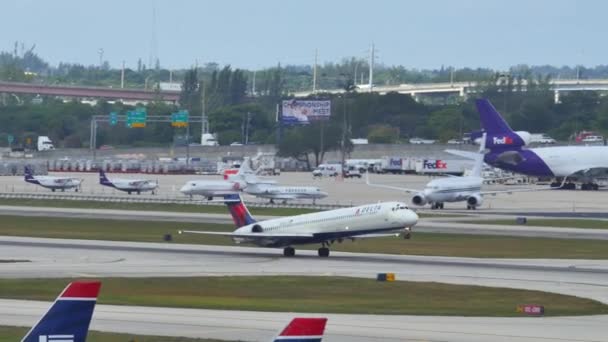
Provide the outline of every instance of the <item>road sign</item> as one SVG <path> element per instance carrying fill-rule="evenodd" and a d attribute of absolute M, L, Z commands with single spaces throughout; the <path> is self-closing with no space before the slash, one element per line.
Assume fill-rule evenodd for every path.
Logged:
<path fill-rule="evenodd" d="M 174 127 L 187 127 L 189 124 L 189 114 L 187 110 L 182 110 L 171 114 L 171 125 Z"/>
<path fill-rule="evenodd" d="M 126 126 L 130 128 L 144 128 L 146 127 L 146 123 L 147 113 L 145 108 L 139 107 L 134 111 L 131 111 L 127 112 L 127 115 Z"/>
<path fill-rule="evenodd" d="M 7 136 L 8 142 L 8 144 L 11 145 L 14 141 L 14 136 L 10 134 Z"/>
<path fill-rule="evenodd" d="M 116 125 L 118 122 L 118 114 L 115 112 L 111 112 L 109 121 L 110 125 Z"/>

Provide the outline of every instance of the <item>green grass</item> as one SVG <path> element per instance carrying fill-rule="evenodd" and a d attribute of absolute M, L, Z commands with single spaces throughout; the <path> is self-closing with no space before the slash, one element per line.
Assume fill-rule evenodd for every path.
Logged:
<path fill-rule="evenodd" d="M 103 283 L 99 299 L 100 304 L 193 308 L 287 312 L 371 314 L 436 315 L 477 316 L 517 316 L 515 309 L 518 304 L 544 304 L 547 316 L 608 314 L 608 306 L 592 300 L 544 292 L 501 288 L 445 284 L 429 282 L 378 282 L 373 279 L 363 279 L 342 277 L 268 276 L 247 277 L 144 278 L 111 278 L 101 279 Z M 1 279 L 0 284 L 0 295 L 5 298 L 40 300 L 51 301 L 70 279 Z"/>
<path fill-rule="evenodd" d="M 526 225 L 543 227 L 574 228 L 603 229 L 608 229 L 608 220 L 575 219 L 546 219 L 528 218 Z M 468 221 L 458 221 L 464 223 L 490 225 L 510 225 L 514 226 L 517 225 L 524 226 L 517 223 L 515 219 L 482 220 Z"/>
<path fill-rule="evenodd" d="M 177 212 L 200 213 L 209 213 L 228 214 L 227 208 L 223 205 L 188 204 L 140 203 L 128 203 L 108 202 L 88 201 L 66 200 L 23 199 L 0 199 L 0 205 L 15 206 L 45 207 L 66 208 L 99 209 L 115 209 L 141 211 L 158 211 Z M 314 209 L 294 208 L 252 208 L 251 211 L 258 215 L 281 216 L 287 216 L 314 212 L 319 211 Z"/>
<path fill-rule="evenodd" d="M 105 332 L 90 331 L 87 338 L 87 342 L 169 342 L 220 342 L 220 340 L 202 339 L 196 339 L 180 337 L 168 337 L 146 336 L 131 334 L 105 333 Z M 18 327 L 0 326 L 0 341 L 20 341 L 30 328 Z"/>
<path fill-rule="evenodd" d="M 414 231 L 410 240 L 392 237 L 357 240 L 353 242 L 348 240 L 340 244 L 333 244 L 332 250 L 337 251 L 418 255 L 430 255 L 464 257 L 497 258 L 557 258 L 580 259 L 608 259 L 608 241 L 595 240 L 508 237 L 488 235 L 433 234 Z M 192 234 L 177 235 L 178 229 L 225 231 L 234 231 L 234 225 L 185 223 L 171 222 L 148 222 L 92 219 L 1 216 L 0 225 L 0 235 L 79 239 L 148 242 L 162 242 L 164 234 L 172 234 L 173 243 L 183 243 L 221 245 L 233 245 L 232 241 L 227 237 Z M 297 246 L 297 248 L 315 248 L 319 246 L 312 245 L 305 247 Z"/>

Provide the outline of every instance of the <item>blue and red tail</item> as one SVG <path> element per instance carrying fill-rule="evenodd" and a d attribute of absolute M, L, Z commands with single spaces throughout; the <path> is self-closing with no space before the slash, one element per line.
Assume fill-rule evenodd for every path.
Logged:
<path fill-rule="evenodd" d="M 238 228 L 247 225 L 255 223 L 256 221 L 251 215 L 242 200 L 239 194 L 230 194 L 224 196 L 224 200 L 229 210 L 235 224 Z"/>
<path fill-rule="evenodd" d="M 274 340 L 274 342 L 288 341 L 291 342 L 321 342 L 324 334 L 325 327 L 327 322 L 327 318 L 294 318 L 288 325 Z"/>
<path fill-rule="evenodd" d="M 89 282 L 74 282 L 69 284 L 59 296 L 48 311 L 41 319 L 26 335 L 21 342 L 85 342 L 97 298 L 101 285 L 100 281 L 91 281 Z"/>

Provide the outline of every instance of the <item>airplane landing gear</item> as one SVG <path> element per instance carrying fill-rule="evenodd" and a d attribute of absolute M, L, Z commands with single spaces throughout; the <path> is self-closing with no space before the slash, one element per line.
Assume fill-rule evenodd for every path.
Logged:
<path fill-rule="evenodd" d="M 435 202 L 431 204 L 431 208 L 432 210 L 439 209 L 443 209 L 444 207 L 444 203 L 440 202 Z"/>
<path fill-rule="evenodd" d="M 476 206 L 475 205 L 471 205 L 467 204 L 467 210 L 476 210 Z"/>
<path fill-rule="evenodd" d="M 318 249 L 318 256 L 321 257 L 328 257 L 330 253 L 330 252 L 329 248 L 325 247 L 322 247 Z"/>
<path fill-rule="evenodd" d="M 291 257 L 295 256 L 295 249 L 292 247 L 285 247 L 283 251 L 284 256 L 287 257 Z"/>
<path fill-rule="evenodd" d="M 599 189 L 599 188 L 598 184 L 594 183 L 583 183 L 581 186 L 581 190 L 591 190 L 595 191 Z"/>

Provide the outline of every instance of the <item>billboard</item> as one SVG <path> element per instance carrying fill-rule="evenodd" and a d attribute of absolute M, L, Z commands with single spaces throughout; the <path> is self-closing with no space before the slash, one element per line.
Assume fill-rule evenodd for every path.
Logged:
<path fill-rule="evenodd" d="M 305 125 L 316 120 L 325 120 L 329 119 L 331 112 L 331 100 L 293 100 L 285 100 L 282 102 L 281 123 L 287 125 Z"/>

